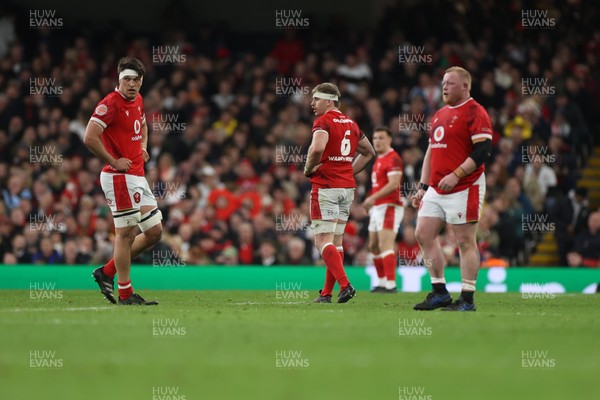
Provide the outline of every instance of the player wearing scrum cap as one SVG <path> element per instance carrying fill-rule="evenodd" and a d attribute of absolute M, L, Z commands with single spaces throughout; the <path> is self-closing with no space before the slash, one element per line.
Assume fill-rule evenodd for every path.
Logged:
<path fill-rule="evenodd" d="M 315 302 L 330 303 L 335 282 L 338 282 L 340 288 L 337 303 L 345 303 L 355 296 L 356 292 L 348 279 L 343 266 L 343 249 L 342 245 L 343 235 L 355 193 L 356 184 L 354 176 L 363 170 L 376 154 L 373 147 L 356 123 L 345 115 L 338 109 L 340 93 L 336 85 L 329 83 L 322 83 L 313 88 L 311 107 L 317 117 L 312 128 L 312 141 L 310 146 L 304 171 L 305 176 L 309 177 L 312 185 L 310 202 L 311 226 L 315 235 L 315 243 L 326 265 L 326 277 L 324 286 Z"/>
<path fill-rule="evenodd" d="M 145 68 L 141 61 L 132 57 L 124 57 L 119 60 L 118 67 L 119 79 L 118 86 L 98 104 L 86 128 L 84 142 L 91 152 L 106 163 L 100 175 L 100 182 L 109 206 L 112 212 L 115 228 L 115 240 L 114 257 L 104 266 L 94 270 L 93 276 L 106 298 L 113 304 L 117 302 L 114 296 L 114 276 L 118 273 L 118 303 L 124 305 L 154 305 L 159 303 L 152 301 L 146 301 L 132 290 L 130 274 L 131 260 L 159 241 L 162 234 L 162 213 L 158 210 L 156 200 L 144 175 L 144 163 L 150 159 L 147 151 L 148 133 L 142 98 L 139 92 L 142 85 Z M 138 225 L 142 233 L 137 232 Z"/>

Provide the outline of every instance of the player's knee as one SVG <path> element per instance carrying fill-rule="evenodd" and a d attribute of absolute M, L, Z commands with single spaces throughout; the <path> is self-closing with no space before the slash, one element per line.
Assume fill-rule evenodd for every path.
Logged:
<path fill-rule="evenodd" d="M 460 251 L 464 251 L 472 249 L 477 247 L 475 238 L 468 235 L 456 235 L 456 239 L 457 245 Z"/>
<path fill-rule="evenodd" d="M 417 226 L 417 227 L 415 231 L 415 237 L 420 246 L 423 246 L 429 244 L 432 240 L 431 235 L 427 232 L 420 226 Z"/>
<path fill-rule="evenodd" d="M 115 237 L 116 241 L 125 243 L 131 246 L 135 238 L 135 234 L 133 229 L 117 229 L 115 233 Z"/>

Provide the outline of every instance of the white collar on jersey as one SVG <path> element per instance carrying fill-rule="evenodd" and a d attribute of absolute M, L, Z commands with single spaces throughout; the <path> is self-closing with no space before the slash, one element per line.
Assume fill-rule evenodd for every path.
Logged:
<path fill-rule="evenodd" d="M 474 100 L 472 99 L 474 98 L 470 97 L 462 103 L 454 106 L 449 106 L 449 108 L 458 108 L 465 104 L 471 100 Z"/>

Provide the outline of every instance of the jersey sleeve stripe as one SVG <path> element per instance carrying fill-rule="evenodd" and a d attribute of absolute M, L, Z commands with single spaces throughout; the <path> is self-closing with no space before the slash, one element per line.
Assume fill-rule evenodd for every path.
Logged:
<path fill-rule="evenodd" d="M 470 135 L 473 142 L 483 140 L 488 140 L 486 139 L 492 140 L 492 135 L 490 134 L 481 133 L 479 134 Z"/>
<path fill-rule="evenodd" d="M 387 176 L 400 175 L 402 175 L 402 171 L 391 171 L 387 173 Z"/>
<path fill-rule="evenodd" d="M 323 133 L 328 134 L 328 132 L 322 129 L 317 129 L 313 131 L 313 135 L 319 133 Z"/>
<path fill-rule="evenodd" d="M 106 129 L 107 125 L 101 120 L 100 119 L 95 117 L 91 117 L 90 120 L 91 121 L 96 123 L 102 127 L 104 129 Z"/>

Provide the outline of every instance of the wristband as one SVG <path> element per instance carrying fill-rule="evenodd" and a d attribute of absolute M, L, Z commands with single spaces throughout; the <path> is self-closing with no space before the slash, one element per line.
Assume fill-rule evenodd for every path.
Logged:
<path fill-rule="evenodd" d="M 418 186 L 419 191 L 420 190 L 422 189 L 426 191 L 427 191 L 429 187 L 430 186 L 424 183 L 420 182 Z"/>

